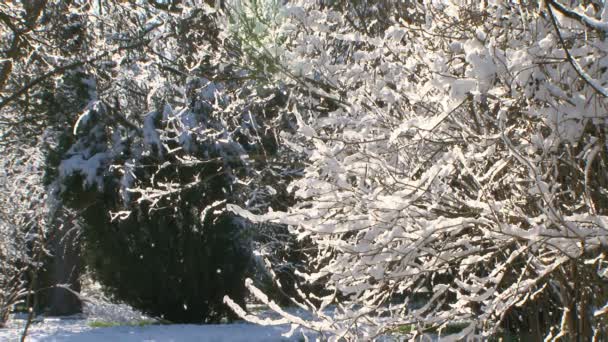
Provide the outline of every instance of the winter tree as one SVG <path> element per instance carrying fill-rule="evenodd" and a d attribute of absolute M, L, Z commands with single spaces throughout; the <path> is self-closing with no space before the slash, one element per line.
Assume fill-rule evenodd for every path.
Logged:
<path fill-rule="evenodd" d="M 263 209 L 277 192 L 271 180 L 290 176 L 289 165 L 283 170 L 264 168 L 271 160 L 278 159 L 274 126 L 285 125 L 277 111 L 286 97 L 281 89 L 254 73 L 255 69 L 238 63 L 239 45 L 216 27 L 217 10 L 201 2 L 168 5 L 107 2 L 84 7 L 68 5 L 68 12 L 78 14 L 75 19 L 86 42 L 81 53 L 99 57 L 88 59 L 72 71 L 62 73 L 58 80 L 79 83 L 77 90 L 89 102 L 82 106 L 61 106 L 62 114 L 49 130 L 56 144 L 52 147 L 48 177 L 62 205 L 75 211 L 83 222 L 84 250 L 90 267 L 111 292 L 146 312 L 175 321 L 217 321 L 228 313 L 221 300 L 225 293 L 238 297 L 243 287 L 242 275 L 249 267 L 251 232 L 242 229 L 242 223 L 224 211 L 226 202 Z M 257 188 L 255 179 L 268 183 Z"/>
<path fill-rule="evenodd" d="M 472 336 L 489 337 L 506 328 L 531 339 L 582 338 L 600 340 L 606 337 L 606 125 L 606 9 L 601 2 L 562 3 L 554 0 L 539 2 L 484 1 L 476 3 L 453 1 L 398 2 L 366 1 L 313 4 L 307 1 L 290 1 L 270 20 L 256 22 L 263 35 L 250 46 L 249 58 L 266 63 L 263 68 L 291 91 L 287 107 L 300 126 L 295 134 L 283 133 L 283 143 L 308 155 L 304 176 L 291 184 L 299 201 L 286 211 L 255 215 L 232 205 L 231 209 L 252 220 L 288 223 L 299 237 L 312 239 L 319 251 L 308 261 L 321 266 L 317 272 L 302 274 L 303 281 L 326 283 L 333 294 L 319 299 L 304 293 L 294 300 L 312 313 L 315 319 L 305 320 L 285 312 L 249 283 L 250 290 L 284 317 L 274 323 L 241 313 L 245 319 L 265 324 L 288 322 L 327 334 L 333 340 L 369 339 L 399 330 L 413 336 L 432 330 L 448 341 Z M 467 323 L 456 334 L 445 331 L 454 320 Z"/>
<path fill-rule="evenodd" d="M 178 321 L 218 320 L 227 312 L 220 299 L 226 294 L 237 296 L 244 283 L 240 277 L 249 268 L 252 238 L 267 247 L 289 238 L 284 226 L 264 225 L 254 233 L 242 229 L 242 222 L 223 210 L 227 202 L 238 204 L 255 211 L 264 212 L 270 202 L 285 204 L 275 199 L 278 192 L 287 198 L 285 179 L 293 179 L 292 154 L 279 155 L 276 130 L 289 124 L 283 119 L 285 91 L 250 65 L 240 63 L 242 43 L 236 38 L 237 22 L 228 20 L 226 32 L 217 28 L 217 18 L 227 19 L 220 4 L 203 1 L 184 2 L 180 1 L 24 1 L 3 4 L 3 38 L 12 44 L 2 63 L 3 95 L 0 110 L 13 139 L 44 136 L 44 143 L 40 149 L 45 156 L 44 179 L 48 200 L 54 203 L 49 225 L 60 227 L 52 230 L 49 244 L 64 243 L 53 250 L 51 277 L 61 269 L 70 269 L 64 276 L 54 277 L 78 291 L 78 262 L 67 258 L 83 250 L 88 265 L 114 294 L 151 314 L 158 315 L 169 312 L 165 318 Z M 169 258 L 177 276 L 169 276 L 162 266 Z M 200 292 L 210 298 L 187 298 Z M 167 294 L 165 300 L 155 301 L 159 293 Z M 200 288 L 201 283 L 210 284 L 207 292 Z M 234 290 L 226 291 L 226 284 L 234 284 Z M 21 118 L 25 112 L 28 125 Z"/>
<path fill-rule="evenodd" d="M 21 3 L 8 2 L 0 4 L 0 40 L 3 46 L 0 56 L 0 157 L 2 165 L 0 180 L 1 193 L 0 202 L 0 326 L 5 323 L 11 310 L 17 303 L 29 308 L 35 305 L 35 293 L 38 280 L 38 270 L 47 254 L 46 246 L 48 210 L 46 190 L 43 183 L 44 165 L 43 147 L 45 143 L 37 108 L 40 92 L 21 98 L 35 84 L 39 84 L 42 80 L 35 77 L 40 60 L 34 56 L 31 43 L 37 34 L 38 24 L 45 5 L 44 1 L 25 1 Z"/>
<path fill-rule="evenodd" d="M 0 190 L 3 194 L 0 199 L 0 327 L 5 324 L 14 305 L 21 304 L 33 305 L 33 292 L 36 279 L 36 272 L 42 262 L 45 255 L 44 245 L 46 239 L 45 228 L 47 213 L 44 188 L 41 181 L 44 160 L 39 150 L 20 146 L 8 146 L 0 143 L 0 151 L 2 155 L 2 171 L 0 175 Z"/>

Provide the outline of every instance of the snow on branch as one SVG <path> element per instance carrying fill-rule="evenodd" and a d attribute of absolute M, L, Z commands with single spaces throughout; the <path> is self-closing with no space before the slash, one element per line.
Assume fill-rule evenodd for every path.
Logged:
<path fill-rule="evenodd" d="M 602 21 L 589 16 L 576 10 L 568 8 L 559 2 L 555 0 L 547 0 L 546 3 L 556 9 L 562 14 L 567 17 L 571 19 L 577 20 L 578 22 L 582 23 L 589 28 L 607 33 L 608 33 L 608 22 Z"/>
<path fill-rule="evenodd" d="M 587 74 L 576 60 L 571 54 L 565 43 L 554 15 L 550 6 L 554 6 L 563 14 L 569 13 L 568 17 L 574 18 L 582 21 L 588 25 L 591 20 L 602 26 L 592 26 L 593 28 L 597 28 L 601 27 L 604 32 L 608 33 L 608 23 L 601 23 L 596 20 L 579 13 L 572 10 L 567 10 L 564 6 L 553 0 L 549 0 L 547 3 L 547 8 L 554 27 L 565 52 L 568 60 L 579 76 L 599 94 L 604 97 L 608 97 L 608 89 L 604 88 L 598 81 L 594 79 L 588 74 Z"/>

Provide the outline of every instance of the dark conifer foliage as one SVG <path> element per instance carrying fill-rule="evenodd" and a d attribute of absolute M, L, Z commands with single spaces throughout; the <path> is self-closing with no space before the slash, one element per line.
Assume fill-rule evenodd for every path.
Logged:
<path fill-rule="evenodd" d="M 232 168 L 237 168 L 239 145 L 235 143 L 222 145 L 202 134 L 193 134 L 185 141 L 178 131 L 170 128 L 172 120 L 179 120 L 166 107 L 164 112 L 151 112 L 146 119 L 143 133 L 125 131 L 124 136 L 111 139 L 103 118 L 107 108 L 102 105 L 91 109 L 78 141 L 64 158 L 77 161 L 94 148 L 95 155 L 106 154 L 108 158 L 94 186 L 88 183 L 82 168 L 73 171 L 64 178 L 62 195 L 65 203 L 75 210 L 80 210 L 84 223 L 85 257 L 93 274 L 115 298 L 126 302 L 148 314 L 174 322 L 187 323 L 216 322 L 233 314 L 221 301 L 226 294 L 244 304 L 245 291 L 244 280 L 250 264 L 251 244 L 243 222 L 223 210 L 225 203 L 233 197 L 233 179 Z M 196 127 L 211 127 L 215 125 L 205 108 L 188 113 L 188 120 L 198 120 Z M 125 187 L 124 169 L 110 166 L 129 164 L 129 187 Z M 149 194 L 147 190 L 164 186 L 165 192 Z M 69 162 L 62 171 L 67 172 Z M 115 127 L 116 132 L 125 128 Z"/>
<path fill-rule="evenodd" d="M 222 303 L 223 296 L 227 295 L 244 302 L 244 278 L 249 262 L 250 252 L 246 245 L 246 236 L 239 221 L 227 214 L 209 215 L 204 222 L 199 221 L 201 212 L 221 191 L 222 180 L 217 180 L 183 192 L 171 207 L 152 210 L 146 205 L 133 208 L 133 213 L 125 220 L 110 222 L 109 210 L 114 208 L 93 206 L 83 212 L 87 224 L 85 229 L 87 258 L 98 279 L 118 298 L 149 314 L 179 323 L 216 322 L 231 313 Z M 111 198 L 104 199 L 111 202 Z"/>

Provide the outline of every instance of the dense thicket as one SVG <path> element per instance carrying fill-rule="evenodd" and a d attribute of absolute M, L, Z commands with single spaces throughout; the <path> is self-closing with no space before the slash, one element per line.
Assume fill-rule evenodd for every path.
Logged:
<path fill-rule="evenodd" d="M 303 177 L 292 183 L 298 202 L 286 212 L 254 216 L 233 206 L 233 210 L 253 220 L 279 222 L 291 225 L 300 238 L 311 238 L 320 251 L 308 261 L 321 269 L 302 276 L 310 282 L 323 282 L 333 293 L 318 305 L 306 294 L 297 298 L 302 307 L 308 307 L 316 319 L 304 321 L 273 306 L 288 321 L 326 333 L 334 339 L 366 339 L 397 331 L 415 336 L 432 330 L 447 340 L 512 333 L 525 339 L 558 338 L 605 339 L 606 308 L 606 132 L 606 9 L 603 3 L 542 1 L 469 3 L 457 1 L 390 2 L 386 1 L 322 2 L 290 1 L 257 32 L 264 32 L 254 55 L 264 55 L 275 78 L 292 90 L 290 109 L 298 121 L 299 130 L 284 141 L 309 157 Z"/>
<path fill-rule="evenodd" d="M 483 1 L 476 3 L 457 1 L 226 1 L 210 4 L 206 1 L 41 1 L 2 4 L 3 40 L 11 44 L 3 53 L 0 83 L 3 131 L 12 138 L 48 131 L 49 119 L 40 106 L 45 89 L 54 89 L 73 71 L 85 76 L 88 99 L 86 107 L 67 115 L 51 132 L 58 151 L 53 183 L 64 202 L 81 213 L 87 224 L 89 254 L 105 282 L 118 294 L 145 308 L 151 294 L 119 285 L 127 271 L 109 259 L 104 266 L 104 250 L 118 247 L 131 266 L 159 260 L 155 249 L 163 249 L 183 277 L 172 278 L 153 272 L 145 276 L 162 278 L 156 289 L 191 290 L 176 284 L 187 275 L 193 283 L 213 279 L 214 304 L 208 308 L 206 320 L 217 320 L 220 305 L 216 298 L 227 292 L 226 302 L 244 318 L 266 324 L 292 322 L 336 339 L 372 339 L 380 335 L 398 333 L 412 337 L 431 331 L 448 340 L 514 333 L 530 339 L 607 338 L 606 240 L 608 231 L 606 109 L 608 6 L 598 1 Z M 276 322 L 262 321 L 242 311 L 241 287 L 221 292 L 223 279 L 212 268 L 241 270 L 251 247 L 277 268 L 289 267 L 290 301 L 310 311 L 310 320 L 288 314 L 247 281 L 252 293 L 284 317 Z M 195 249 L 199 245 L 226 243 L 235 247 L 232 261 L 214 260 L 215 249 Z M 175 307 L 197 307 L 174 291 L 162 304 L 187 317 L 190 313 Z M 260 223 L 260 230 L 242 237 L 241 218 Z M 321 296 L 312 292 L 316 285 L 328 288 Z M 305 264 L 289 259 L 295 255 L 308 257 Z M 181 266 L 180 258 L 190 255 L 192 264 Z M 228 273 L 233 280 L 243 279 L 243 272 Z M 309 286 L 298 292 L 298 281 Z"/>
<path fill-rule="evenodd" d="M 79 221 L 70 228 L 71 235 L 82 236 L 84 254 L 92 272 L 115 296 L 146 312 L 180 322 L 218 321 L 230 313 L 221 301 L 226 294 L 243 302 L 244 274 L 251 271 L 252 239 L 257 236 L 239 219 L 223 210 L 227 202 L 266 210 L 266 204 L 277 191 L 272 188 L 273 178 L 280 183 L 282 169 L 264 167 L 273 159 L 279 159 L 277 141 L 271 126 L 284 124 L 278 111 L 284 96 L 278 85 L 267 84 L 247 68 L 229 63 L 239 54 L 238 43 L 221 36 L 215 24 L 216 10 L 201 1 L 195 6 L 182 6 L 177 2 L 140 2 L 106 1 L 102 2 L 27 1 L 2 4 L 3 38 L 12 44 L 2 63 L 4 97 L 0 103 L 8 139 L 20 144 L 29 143 L 28 137 L 43 136 L 44 142 L 38 151 L 46 155 L 45 176 L 46 191 L 56 208 L 72 213 L 71 221 Z M 48 232 L 62 242 L 66 228 L 50 212 Z M 256 189 L 252 184 L 252 178 L 266 179 L 267 187 Z M 41 46 L 33 53 L 34 42 Z M 26 118 L 20 118 L 20 112 L 28 113 Z"/>
<path fill-rule="evenodd" d="M 14 305 L 21 303 L 33 304 L 33 298 L 28 296 L 32 288 L 31 284 L 45 254 L 44 249 L 46 215 L 45 194 L 41 179 L 43 172 L 44 159 L 39 150 L 20 146 L 6 146 L 0 144 L 0 153 L 11 158 L 2 160 L 0 175 L 0 230 L 0 327 L 4 326 Z"/>

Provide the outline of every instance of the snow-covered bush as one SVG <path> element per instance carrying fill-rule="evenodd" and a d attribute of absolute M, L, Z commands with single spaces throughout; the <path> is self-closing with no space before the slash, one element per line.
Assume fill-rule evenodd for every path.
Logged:
<path fill-rule="evenodd" d="M 46 209 L 44 188 L 41 181 L 43 157 L 38 149 L 18 146 L 8 146 L 0 144 L 1 165 L 0 178 L 0 231 L 0 327 L 6 323 L 9 314 L 17 304 L 33 304 L 31 296 L 35 274 L 39 268 L 44 255 L 45 227 L 47 213 Z"/>
<path fill-rule="evenodd" d="M 283 142 L 309 157 L 303 177 L 291 185 L 300 201 L 287 211 L 255 215 L 231 205 L 232 210 L 254 221 L 272 221 L 290 225 L 300 238 L 311 238 L 319 250 L 309 262 L 321 266 L 318 272 L 302 275 L 308 282 L 323 281 L 333 293 L 316 302 L 306 293 L 296 300 L 314 314 L 315 319 L 303 320 L 270 303 L 287 321 L 332 335 L 332 339 L 368 339 L 396 331 L 413 335 L 433 330 L 448 341 L 475 335 L 487 337 L 498 333 L 502 326 L 535 336 L 606 337 L 606 278 L 607 180 L 606 105 L 607 59 L 605 42 L 607 9 L 599 2 L 574 2 L 566 6 L 553 0 L 544 2 L 460 1 L 436 1 L 390 3 L 366 1 L 313 4 L 307 1 L 293 1 L 282 7 L 282 16 L 258 32 L 281 37 L 256 50 L 270 75 L 290 89 L 288 107 L 300 126 L 296 134 L 283 133 Z M 453 321 L 466 322 L 465 327 L 448 338 L 445 328 Z M 249 283 L 250 289 L 264 302 L 269 300 Z M 522 312 L 527 312 L 528 322 L 518 320 Z M 271 324 L 242 313 L 248 320 Z M 324 309 L 337 305 L 330 316 Z M 390 4 L 394 11 L 381 11 Z"/>
<path fill-rule="evenodd" d="M 58 4 L 54 1 L 31 0 L 21 2 L 5 1 L 0 4 L 0 44 L 3 48 L 0 52 L 0 157 L 2 168 L 0 176 L 0 293 L 0 321 L 5 320 L 16 301 L 33 308 L 35 301 L 33 297 L 38 285 L 38 273 L 48 252 L 46 246 L 48 216 L 50 207 L 43 179 L 45 168 L 45 117 L 44 99 L 52 85 L 52 77 L 68 65 L 62 65 L 58 52 L 49 53 L 54 47 L 38 43 L 47 41 L 52 27 L 56 27 L 60 16 L 49 17 L 45 9 L 55 8 Z M 56 44 L 63 49 L 70 49 L 69 44 Z M 57 60 L 39 57 L 53 55 Z M 46 21 L 46 26 L 40 22 Z"/>

